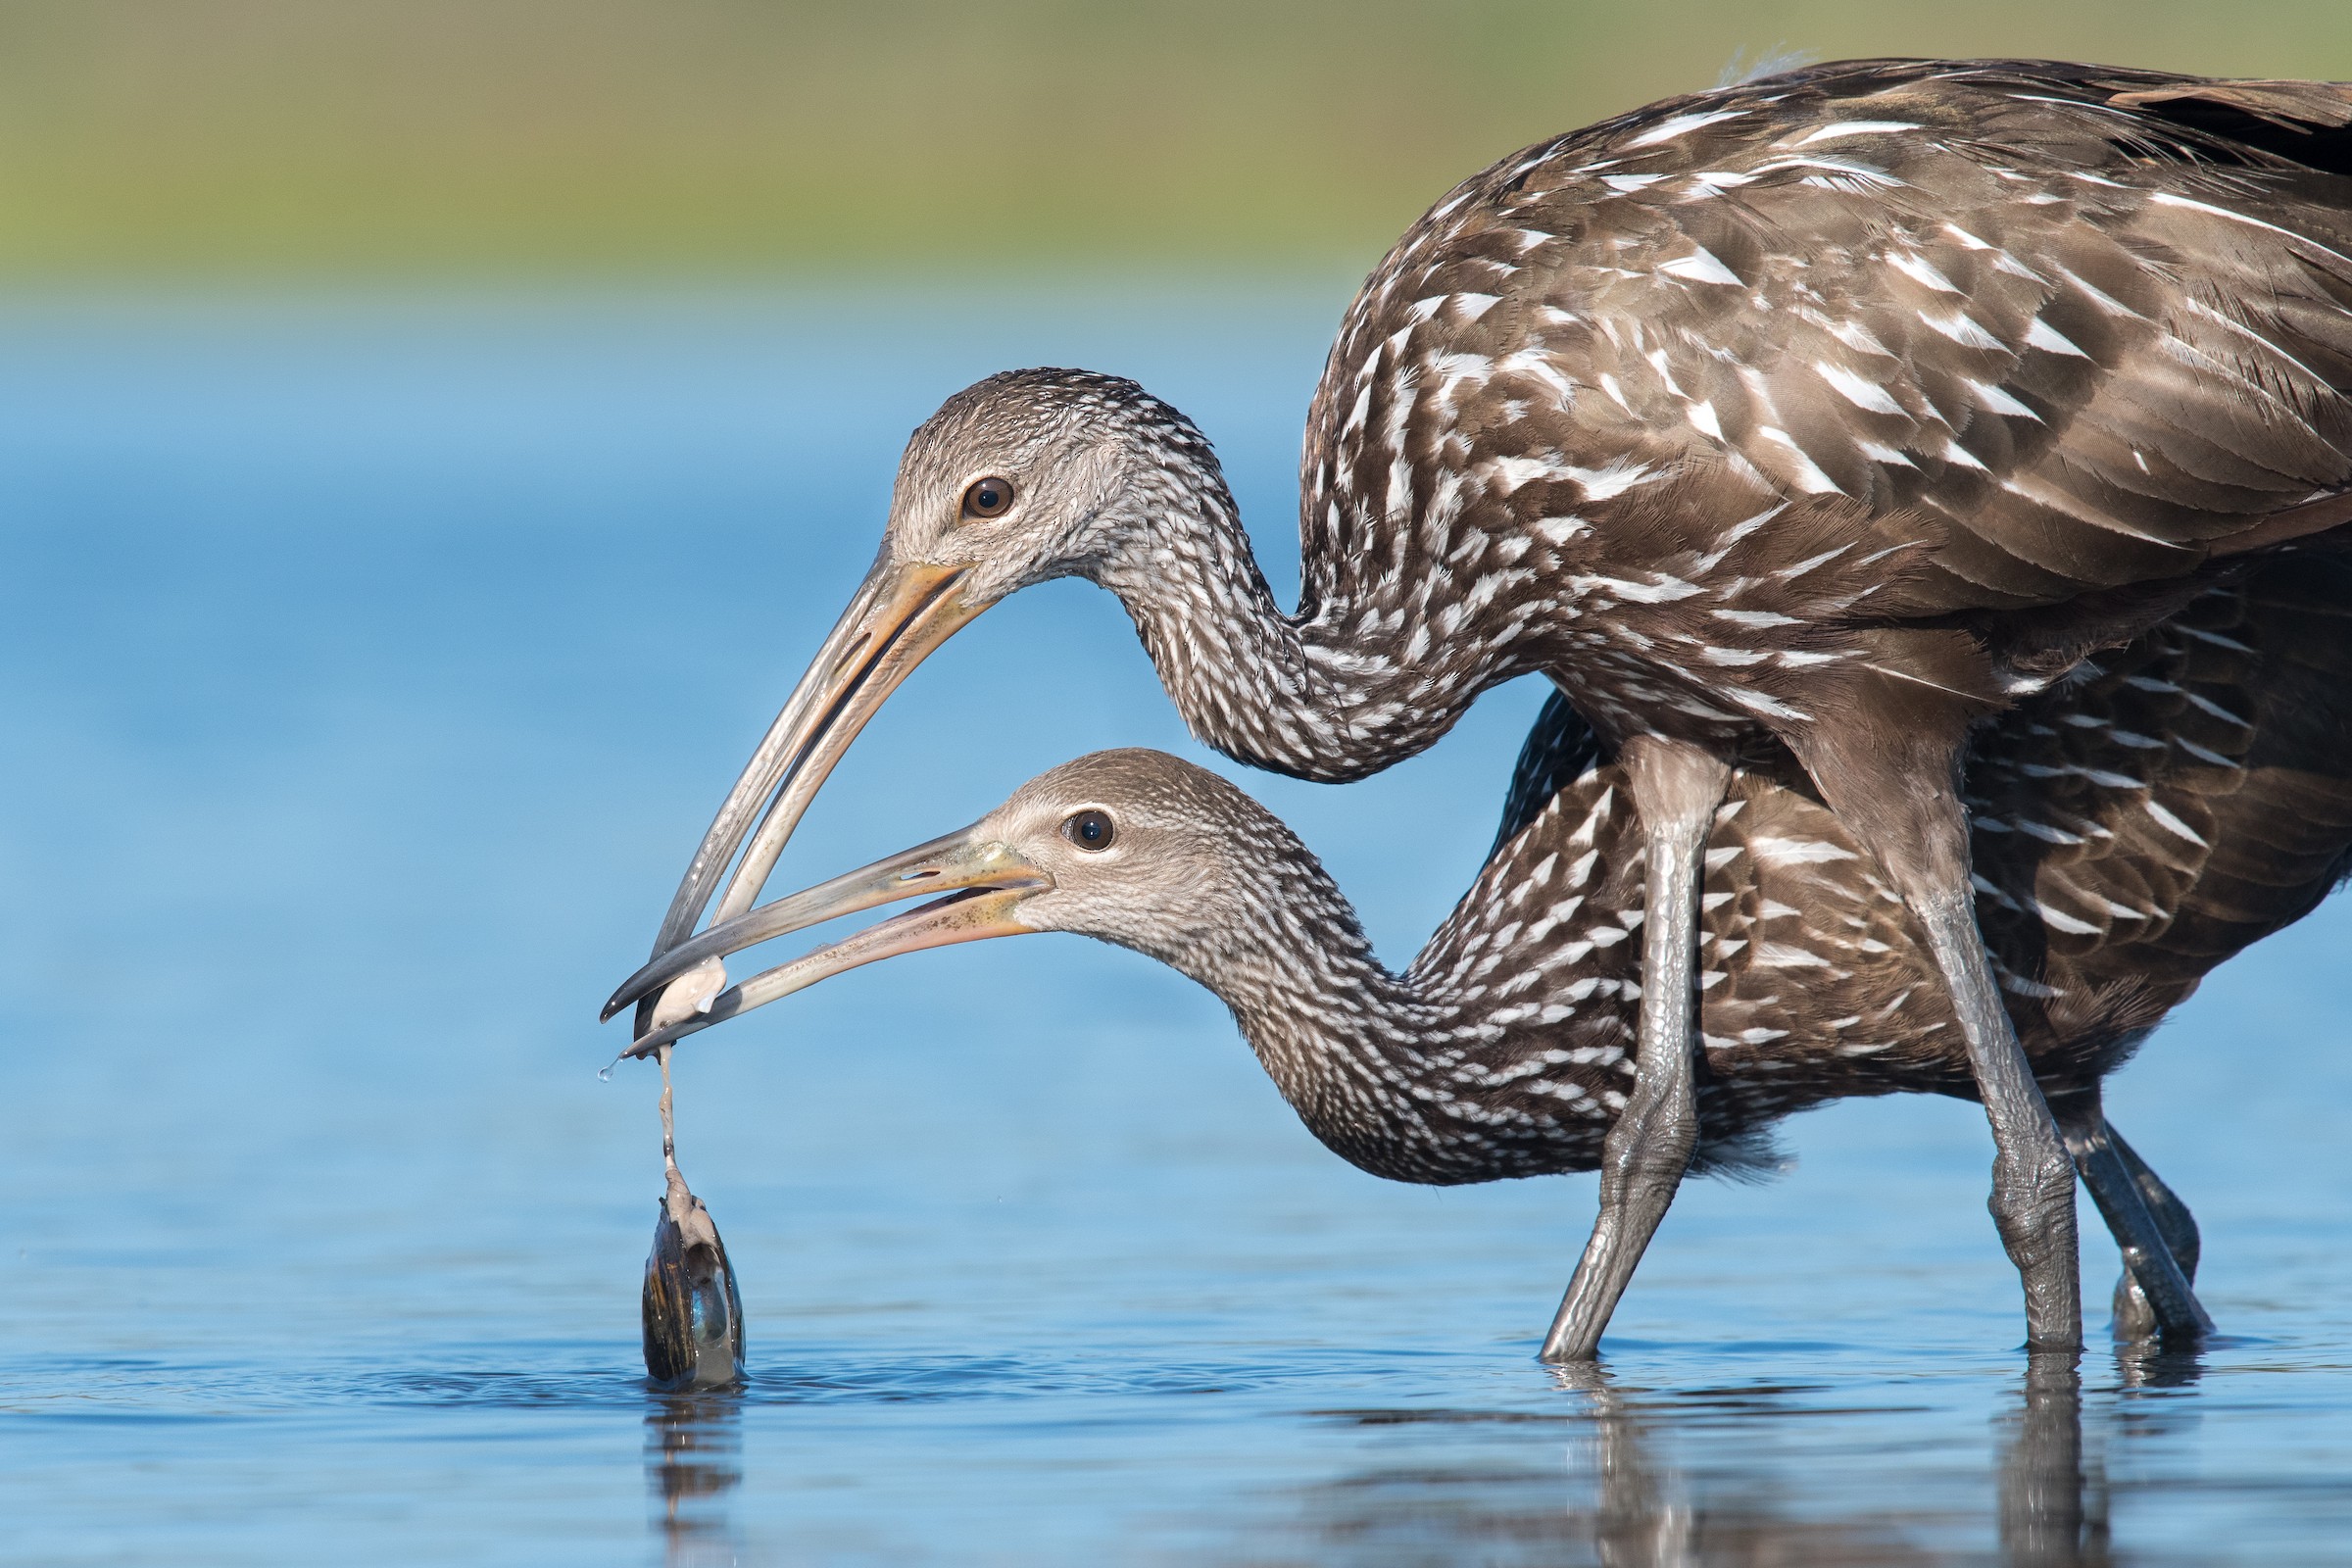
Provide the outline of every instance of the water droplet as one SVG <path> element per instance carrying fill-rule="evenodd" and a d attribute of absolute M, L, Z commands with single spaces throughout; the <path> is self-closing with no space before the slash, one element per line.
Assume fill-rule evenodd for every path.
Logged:
<path fill-rule="evenodd" d="M 599 1081 L 612 1082 L 615 1063 L 610 1063 L 598 1071 Z"/>

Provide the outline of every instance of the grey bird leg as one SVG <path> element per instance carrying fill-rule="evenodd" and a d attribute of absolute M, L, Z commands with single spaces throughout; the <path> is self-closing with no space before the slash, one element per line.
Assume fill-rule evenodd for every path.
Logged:
<path fill-rule="evenodd" d="M 2201 1237 L 2189 1208 L 2128 1145 L 2111 1122 L 2102 1121 L 2105 1142 L 2132 1179 L 2133 1190 L 2152 1219 L 2186 1289 L 2192 1287 L 2201 1253 Z M 2198 1308 L 2194 1324 L 2171 1328 L 2129 1265 L 2117 1284 L 2113 1298 L 2113 1333 L 2118 1340 L 2142 1341 L 2157 1337 L 2200 1336 L 2212 1333 L 2212 1324 L 2191 1293 L 2188 1304 Z"/>
<path fill-rule="evenodd" d="M 1692 1058 L 1695 1035 L 1693 962 L 1705 843 L 1730 778 L 1729 764 L 1693 747 L 1646 736 L 1628 742 L 1621 754 L 1644 829 L 1646 887 L 1636 1087 L 1607 1136 L 1601 1165 L 1598 1218 L 1540 1354 L 1548 1363 L 1593 1359 L 1599 1338 L 1686 1172 L 1698 1132 Z"/>
<path fill-rule="evenodd" d="M 1988 1208 L 2024 1287 L 2030 1349 L 2080 1349 L 2082 1340 L 2075 1169 L 2003 1004 L 1975 914 L 1965 813 L 1958 797 L 1959 735 L 1945 740 L 1924 726 L 1916 732 L 1876 737 L 1886 749 L 1838 747 L 1829 737 L 1808 736 L 1798 751 L 1827 804 L 1876 857 L 1924 927 L 1935 958 L 1946 981 L 1996 1148 Z"/>
<path fill-rule="evenodd" d="M 2212 1323 L 2192 1292 L 2186 1270 L 2179 1263 L 2170 1236 L 2145 1200 L 2138 1179 L 2116 1146 L 2095 1087 L 2055 1100 L 2052 1108 L 2082 1177 L 2123 1254 L 2127 1281 L 2117 1291 L 2117 1337 L 2143 1340 L 2153 1331 L 2170 1340 L 2202 1338 L 2212 1332 Z M 2127 1330 L 2127 1283 L 2135 1293 L 2146 1322 Z"/>

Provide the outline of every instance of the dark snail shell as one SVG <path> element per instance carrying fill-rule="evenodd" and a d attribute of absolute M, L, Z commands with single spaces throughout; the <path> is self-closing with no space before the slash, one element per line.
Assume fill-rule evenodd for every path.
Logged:
<path fill-rule="evenodd" d="M 717 1387 L 738 1381 L 743 1376 L 745 1349 L 742 1303 L 724 1246 L 707 1209 L 672 1167 L 667 1194 L 659 1207 L 654 1243 L 647 1261 L 642 1298 L 643 1355 L 651 1382 L 663 1391 Z"/>

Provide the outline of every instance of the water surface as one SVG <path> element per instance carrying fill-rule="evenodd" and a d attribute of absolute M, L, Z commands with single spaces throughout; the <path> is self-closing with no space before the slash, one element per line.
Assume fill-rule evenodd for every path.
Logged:
<path fill-rule="evenodd" d="M 2207 1235 L 2201 1293 L 2229 1337 L 2201 1355 L 2026 1364 L 2015 1283 L 1982 1206 L 1990 1151 L 1975 1107 L 1936 1101 L 1848 1104 L 1789 1124 L 1794 1169 L 1771 1186 L 1688 1188 L 1618 1316 L 1599 1376 L 1565 1381 L 1531 1360 L 1593 1207 L 1592 1177 L 1434 1191 L 1375 1182 L 1314 1146 L 1261 1077 L 1214 999 L 1136 956 L 1070 938 L 981 945 L 865 969 L 680 1049 L 680 1158 L 724 1230 L 750 1308 L 752 1384 L 737 1396 L 667 1401 L 642 1384 L 636 1286 L 662 1182 L 651 1068 L 595 1076 L 620 1042 L 593 1010 L 635 961 L 709 813 L 871 553 L 899 443 L 947 390 L 1012 363 L 1076 363 L 1136 374 L 1194 414 L 1219 444 L 1281 589 L 1295 582 L 1295 444 L 1343 288 L 1087 294 L 21 301 L 0 314 L 0 719 L 13 743 L 0 776 L 0 978 L 10 1022 L 0 1105 L 0 1555 L 28 1562 L 2137 1563 L 2342 1561 L 2352 1529 L 2352 1177 L 2340 1135 L 2352 1055 L 2336 982 L 2352 917 L 2335 906 L 2222 971 L 2111 1089 L 2114 1119 L 2195 1207 Z M 1110 599 L 1061 583 L 993 612 L 908 683 L 853 752 L 779 874 L 808 880 L 970 820 L 1033 771 L 1102 745 L 1190 746 Z M 1409 956 L 1476 868 L 1535 692 L 1494 693 L 1435 754 L 1345 790 L 1233 771 L 1324 854 L 1393 961 Z M 2087 1294 L 2103 1302 L 2114 1250 L 2090 1240 Z"/>

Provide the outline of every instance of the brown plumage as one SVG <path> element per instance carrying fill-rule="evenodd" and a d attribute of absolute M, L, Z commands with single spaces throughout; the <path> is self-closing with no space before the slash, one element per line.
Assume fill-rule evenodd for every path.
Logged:
<path fill-rule="evenodd" d="M 2101 655 L 2067 687 L 2033 698 L 1981 732 L 1966 776 L 1981 914 L 2012 1017 L 2043 1087 L 2053 1095 L 2092 1089 L 2220 962 L 2311 910 L 2352 864 L 2352 569 L 2331 553 L 2284 559 L 2246 582 L 2212 588 L 2130 647 Z M 1701 930 L 1700 1018 L 1711 1088 L 1700 1093 L 1712 1139 L 1734 1135 L 1778 1095 L 1802 1102 L 1860 1094 L 1926 1091 L 1974 1099 L 1976 1085 L 1917 922 L 1795 769 L 1742 769 L 1708 835 Z M 1641 845 L 1618 768 L 1598 763 L 1563 705 L 1547 710 L 1520 762 L 1522 777 L 1558 781 L 1552 799 L 1518 823 L 1415 967 L 1495 926 L 1504 903 L 1566 829 L 1599 849 L 1607 877 L 1593 901 L 1607 909 L 1641 909 Z M 1752 1108 L 1705 1109 L 1710 1094 Z"/>
<path fill-rule="evenodd" d="M 1584 713 L 1610 729 L 1667 728 L 1698 738 L 1893 702 L 1995 705 L 2146 611 L 2136 585 L 2185 576 L 2284 514 L 2320 528 L 2352 516 L 2339 498 L 2352 474 L 2352 137 L 2227 112 L 2242 91 L 2140 74 L 2038 64 L 1875 63 L 1833 66 L 1647 108 L 1509 158 L 1456 189 L 1401 240 L 1351 306 L 1311 412 L 1303 472 L 1309 605 L 1371 605 L 1391 578 L 1420 594 L 1433 557 L 1455 577 L 1494 570 L 1567 606 L 1566 628 L 1531 619 L 1523 636 L 1574 633 L 1548 662 Z M 2352 114 L 2352 89 L 2266 83 L 2279 113 Z M 1443 528 L 1446 550 L 1371 519 L 1401 516 Z M 1490 559 L 1512 539 L 1535 542 L 1509 564 Z"/>
<path fill-rule="evenodd" d="M 1282 615 L 1254 564 L 1212 451 L 1189 421 L 1131 383 L 1076 371 L 1013 372 L 958 393 L 908 443 L 880 560 L 708 833 L 655 944 L 659 955 L 685 941 L 764 806 L 768 814 L 718 906 L 721 921 L 749 908 L 799 814 L 871 710 L 927 651 L 1006 593 L 1054 575 L 1085 575 L 1118 593 L 1194 732 L 1238 759 L 1313 778 L 1358 777 L 1432 744 L 1485 688 L 1527 671 L 1548 675 L 1628 769 L 1653 878 L 1641 1092 L 1610 1158 L 1591 1290 L 1551 1352 L 1583 1356 L 1692 1145 L 1689 995 L 1699 843 L 1734 763 L 1793 755 L 1840 824 L 1920 918 L 1950 995 L 1996 1141 L 1993 1215 L 2026 1282 L 2032 1342 L 2079 1343 L 2069 1159 L 2004 1014 L 1970 905 L 1969 836 L 1954 787 L 1970 729 L 2174 612 L 2247 559 L 2352 519 L 2352 87 L 2313 82 L 2236 82 L 2042 62 L 1874 61 L 1824 66 L 1650 106 L 1506 158 L 1441 200 L 1375 270 L 1348 314 L 1311 408 L 1301 468 L 1301 604 Z"/>
<path fill-rule="evenodd" d="M 1064 929 L 1123 944 L 1168 962 L 1222 996 L 1280 1090 L 1318 1138 L 1352 1163 L 1395 1180 L 1447 1184 L 1595 1168 L 1636 1084 L 1645 842 L 1622 764 L 1602 760 L 1589 729 L 1555 699 L 1524 749 L 1497 847 L 1456 908 L 1403 972 L 1378 964 L 1345 897 L 1288 829 L 1222 778 L 1156 752 L 1104 752 L 1043 774 L 972 828 L 724 925 L 624 986 L 615 1006 L 662 984 L 684 963 L 921 890 L 949 898 L 751 980 L 718 999 L 714 1022 L 875 956 L 969 936 Z M 2098 1086 L 2216 963 L 2314 908 L 2352 860 L 2352 564 L 2332 551 L 2299 551 L 2239 581 L 2209 589 L 2159 626 L 1987 726 L 1967 773 L 1987 934 L 2017 1028 L 2043 1089 L 2095 1132 Z M 1918 919 L 1787 760 L 1738 772 L 1707 832 L 1699 955 L 1698 1164 L 1750 1167 L 1775 1120 L 1835 1099 L 1908 1092 L 1976 1096 L 1970 1057 Z M 950 924 L 976 895 L 1007 900 L 992 930 Z M 1106 817 L 1099 850 L 1071 830 L 1090 812 Z M 698 1017 L 640 1042 L 645 1051 L 708 1025 Z"/>

